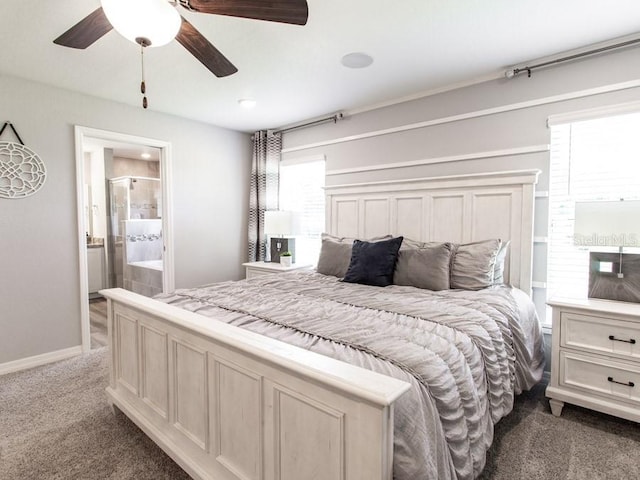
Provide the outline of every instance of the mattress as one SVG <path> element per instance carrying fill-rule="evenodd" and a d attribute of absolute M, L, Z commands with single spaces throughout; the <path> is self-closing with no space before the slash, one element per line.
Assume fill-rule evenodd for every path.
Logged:
<path fill-rule="evenodd" d="M 544 364 L 543 337 L 533 304 L 524 293 L 511 287 L 501 286 L 478 291 L 446 290 L 437 292 L 395 285 L 382 288 L 342 282 L 336 277 L 322 275 L 312 271 L 299 271 L 235 282 L 225 282 L 156 296 L 158 300 L 325 355 L 409 382 L 412 387 L 394 406 L 394 458 L 393 475 L 395 480 L 434 479 L 474 479 L 480 474 L 485 464 L 486 452 L 493 440 L 494 425 L 513 409 L 514 395 L 530 388 L 541 379 Z"/>

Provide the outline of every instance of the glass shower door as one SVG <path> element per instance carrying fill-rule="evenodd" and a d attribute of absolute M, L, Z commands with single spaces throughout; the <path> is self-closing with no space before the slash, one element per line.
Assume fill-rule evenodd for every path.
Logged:
<path fill-rule="evenodd" d="M 148 296 L 162 292 L 163 262 L 163 250 L 161 208 L 161 184 L 159 179 L 153 178 L 127 176 L 109 180 L 110 214 L 108 225 L 109 273 L 109 286 L 122 288 Z"/>
<path fill-rule="evenodd" d="M 116 287 L 123 288 L 122 265 L 123 258 L 122 245 L 122 223 L 128 218 L 129 212 L 129 182 L 127 178 L 117 179 L 109 180 L 109 215 L 107 223 L 108 233 L 107 243 L 109 263 L 108 268 L 108 280 L 110 289 Z"/>

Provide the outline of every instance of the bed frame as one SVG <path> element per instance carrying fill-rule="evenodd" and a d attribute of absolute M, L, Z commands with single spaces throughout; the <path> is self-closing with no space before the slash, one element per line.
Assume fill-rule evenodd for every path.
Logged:
<path fill-rule="evenodd" d="M 123 412 L 195 479 L 241 480 L 392 480 L 394 402 L 408 389 L 410 384 L 332 359 L 120 289 L 100 291 L 108 300 L 108 331 L 110 351 L 110 384 L 106 391 L 113 406 Z M 507 276 L 512 284 L 530 293 L 533 234 L 534 187 L 539 171 L 519 171 L 413 180 L 332 186 L 326 188 L 328 231 L 336 235 L 364 238 L 381 234 L 402 234 L 415 240 L 468 242 L 493 237 L 511 240 Z"/>

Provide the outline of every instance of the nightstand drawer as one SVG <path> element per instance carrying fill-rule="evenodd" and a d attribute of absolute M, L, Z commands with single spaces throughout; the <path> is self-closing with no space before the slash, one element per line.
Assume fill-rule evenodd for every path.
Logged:
<path fill-rule="evenodd" d="M 640 359 L 640 326 L 636 323 L 602 317 L 578 314 L 567 312 L 561 312 L 561 347 L 568 347 L 596 353 L 602 353 L 630 359 Z"/>
<path fill-rule="evenodd" d="M 623 363 L 571 352 L 560 351 L 560 375 L 559 382 L 560 386 L 573 388 L 595 393 L 611 398 L 640 404 L 640 366 L 627 365 Z"/>
<path fill-rule="evenodd" d="M 246 274 L 246 279 L 261 277 L 266 275 L 270 275 L 278 273 L 280 272 L 278 272 L 266 270 L 252 269 L 247 269 Z"/>

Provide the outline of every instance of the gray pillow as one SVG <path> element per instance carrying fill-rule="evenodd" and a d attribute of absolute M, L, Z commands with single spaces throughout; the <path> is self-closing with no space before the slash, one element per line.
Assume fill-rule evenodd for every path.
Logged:
<path fill-rule="evenodd" d="M 321 249 L 316 270 L 318 273 L 335 276 L 340 278 L 344 277 L 350 264 L 352 252 L 352 246 L 355 239 L 347 237 L 339 237 L 324 233 L 320 236 L 322 237 Z M 374 237 L 368 241 L 374 242 L 393 238 L 390 234 L 382 237 Z"/>
<path fill-rule="evenodd" d="M 496 257 L 496 262 L 494 268 L 494 272 L 493 285 L 499 285 L 504 284 L 504 271 L 506 256 L 510 242 L 510 241 L 502 243 Z"/>
<path fill-rule="evenodd" d="M 409 248 L 401 249 L 399 253 L 393 280 L 394 284 L 399 285 L 412 286 L 418 288 L 431 290 L 435 291 L 449 289 L 450 285 L 450 276 L 449 272 L 452 250 L 452 245 L 449 243 L 432 243 L 416 248 Z"/>
<path fill-rule="evenodd" d="M 424 242 L 415 240 L 408 238 L 405 237 L 401 246 L 401 250 L 414 249 L 421 248 L 427 246 L 434 245 L 438 245 L 441 243 L 435 242 Z"/>
<path fill-rule="evenodd" d="M 454 249 L 452 257 L 450 275 L 450 288 L 454 289 L 479 290 L 493 285 L 494 281 L 494 271 L 497 255 L 502 243 L 500 239 L 491 239 L 483 241 L 460 245 L 454 245 Z"/>
<path fill-rule="evenodd" d="M 328 238 L 322 240 L 320 254 L 316 269 L 317 272 L 326 275 L 330 275 L 342 278 L 346 273 L 350 262 L 352 246 L 352 243 L 338 241 Z"/>

